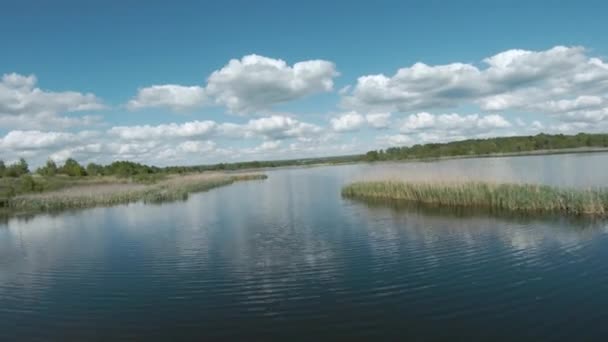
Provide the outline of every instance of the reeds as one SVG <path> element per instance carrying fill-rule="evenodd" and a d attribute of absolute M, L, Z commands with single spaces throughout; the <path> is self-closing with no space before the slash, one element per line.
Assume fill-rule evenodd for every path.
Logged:
<path fill-rule="evenodd" d="M 39 194 L 18 196 L 8 200 L 7 207 L 11 212 L 29 212 L 54 211 L 68 209 L 86 208 L 96 206 L 108 206 L 140 201 L 147 203 L 155 203 L 187 199 L 190 193 L 205 191 L 218 187 L 231 184 L 237 181 L 265 179 L 267 175 L 259 174 L 225 175 L 221 174 L 209 175 L 205 174 L 193 174 L 195 175 L 174 176 L 164 181 L 151 185 L 133 184 L 114 184 L 87 186 L 74 187 L 58 191 Z"/>
<path fill-rule="evenodd" d="M 561 213 L 570 215 L 601 216 L 608 216 L 608 189 L 589 189 L 585 190 L 565 189 L 542 185 L 522 184 L 501 184 L 478 182 L 446 183 L 421 182 L 413 183 L 394 181 L 366 181 L 353 183 L 344 187 L 342 193 L 343 197 L 400 200 L 409 201 L 431 205 L 451 207 L 474 207 L 500 211 L 524 212 L 531 213 Z"/>

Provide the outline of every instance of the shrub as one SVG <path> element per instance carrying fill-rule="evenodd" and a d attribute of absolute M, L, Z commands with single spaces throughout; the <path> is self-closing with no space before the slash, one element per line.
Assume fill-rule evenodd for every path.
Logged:
<path fill-rule="evenodd" d="M 76 177 L 85 176 L 86 174 L 86 170 L 75 160 L 71 158 L 68 158 L 65 163 L 63 167 L 61 169 L 61 173 L 65 174 L 71 177 Z"/>

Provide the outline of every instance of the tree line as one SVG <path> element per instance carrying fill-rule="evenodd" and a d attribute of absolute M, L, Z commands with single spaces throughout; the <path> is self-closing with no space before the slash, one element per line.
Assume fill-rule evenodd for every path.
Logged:
<path fill-rule="evenodd" d="M 229 171 L 247 169 L 269 168 L 285 166 L 310 165 L 321 163 L 336 163 L 353 160 L 351 155 L 344 157 L 332 157 L 288 160 L 268 161 L 254 161 L 231 163 L 221 163 L 208 165 L 180 166 L 156 167 L 129 161 L 116 161 L 107 165 L 103 165 L 95 163 L 90 163 L 84 166 L 79 163 L 74 159 L 70 158 L 65 161 L 63 165 L 58 165 L 53 159 L 48 159 L 45 165 L 38 168 L 31 173 L 28 164 L 23 158 L 13 164 L 7 165 L 0 159 L 0 177 L 15 178 L 30 174 L 35 174 L 48 177 L 59 175 L 74 177 L 97 176 L 110 176 L 127 177 L 142 176 L 160 174 L 178 174 L 195 172 L 214 171 Z M 361 156 L 355 156 L 359 160 Z"/>
<path fill-rule="evenodd" d="M 85 166 L 83 166 L 74 159 L 70 158 L 65 161 L 63 165 L 59 165 L 52 159 L 47 160 L 46 164 L 36 169 L 33 173 L 43 176 L 47 176 L 64 175 L 72 177 L 95 176 L 114 176 L 125 177 L 146 174 L 152 174 L 159 173 L 164 170 L 161 168 L 128 161 L 117 161 L 107 165 L 103 165 L 95 163 L 90 163 Z M 26 160 L 22 158 L 16 162 L 7 166 L 4 161 L 0 160 L 0 177 L 15 178 L 30 174 L 29 166 Z"/>
<path fill-rule="evenodd" d="M 521 136 L 479 139 L 473 139 L 444 143 L 417 144 L 410 147 L 395 147 L 367 152 L 363 159 L 367 161 L 398 160 L 464 156 L 469 156 L 493 154 L 529 152 L 535 151 L 591 147 L 608 147 L 608 134 L 594 134 L 580 133 L 576 135 L 555 134 L 557 135 L 541 134 L 533 136 Z"/>

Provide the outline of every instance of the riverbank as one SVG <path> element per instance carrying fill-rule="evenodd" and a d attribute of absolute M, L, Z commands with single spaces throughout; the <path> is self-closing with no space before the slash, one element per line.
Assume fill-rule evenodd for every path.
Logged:
<path fill-rule="evenodd" d="M 365 181 L 349 184 L 342 189 L 342 196 L 349 198 L 378 199 L 407 201 L 429 205 L 445 207 L 470 207 L 501 211 L 507 211 L 525 213 L 558 213 L 577 216 L 595 216 L 604 217 L 608 216 L 608 189 L 590 189 L 586 190 L 564 189 L 542 185 L 522 184 L 504 184 L 473 182 L 450 183 L 383 181 Z"/>
<path fill-rule="evenodd" d="M 410 163 L 433 162 L 452 160 L 467 159 L 499 158 L 514 157 L 539 156 L 548 155 L 571 154 L 581 154 L 604 153 L 608 153 L 608 148 L 600 147 L 585 147 L 581 148 L 566 148 L 541 150 L 518 152 L 479 154 L 471 155 L 462 155 L 405 159 L 389 160 L 381 160 L 373 161 L 365 160 L 363 155 L 353 157 L 353 160 L 334 162 L 329 163 L 327 162 L 314 163 L 301 165 L 291 165 L 251 168 L 224 171 L 228 173 L 233 173 L 265 171 L 291 169 L 298 168 L 297 169 L 333 166 L 351 165 L 363 163 L 374 164 L 393 164 Z"/>
<path fill-rule="evenodd" d="M 268 178 L 263 174 L 238 174 L 210 173 L 199 173 L 201 174 L 173 175 L 153 183 L 147 184 L 128 182 L 123 180 L 114 182 L 110 179 L 106 179 L 103 183 L 88 184 L 84 183 L 64 188 L 60 190 L 20 195 L 5 200 L 3 211 L 6 215 L 15 214 L 54 211 L 102 206 L 108 206 L 140 201 L 147 203 L 154 203 L 187 199 L 190 193 L 206 191 L 214 188 L 231 184 L 238 181 L 255 180 L 260 180 Z"/>

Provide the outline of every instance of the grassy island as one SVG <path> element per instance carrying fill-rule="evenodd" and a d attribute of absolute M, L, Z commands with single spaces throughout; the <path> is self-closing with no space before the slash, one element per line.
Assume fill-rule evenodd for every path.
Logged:
<path fill-rule="evenodd" d="M 362 198 L 410 201 L 430 205 L 448 207 L 472 207 L 500 211 L 507 211 L 525 213 L 560 213 L 579 216 L 608 216 L 608 189 L 590 189 L 586 190 L 564 189 L 541 185 L 521 184 L 502 184 L 475 182 L 449 183 L 382 181 L 366 181 L 349 184 L 342 189 L 342 196 L 349 198 Z"/>
<path fill-rule="evenodd" d="M 211 173 L 201 173 L 185 175 L 170 175 L 161 180 L 151 183 L 144 183 L 115 179 L 105 179 L 96 181 L 83 182 L 57 190 L 37 193 L 30 193 L 19 195 L 5 199 L 2 205 L 4 213 L 23 213 L 53 211 L 68 209 L 85 208 L 97 206 L 106 206 L 141 201 L 148 203 L 154 203 L 187 199 L 190 193 L 205 191 L 218 187 L 231 184 L 237 181 L 264 179 L 268 177 L 263 174 L 233 174 Z"/>

